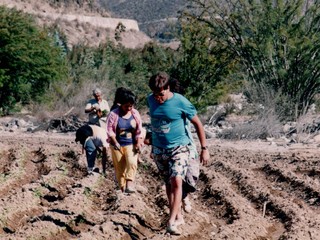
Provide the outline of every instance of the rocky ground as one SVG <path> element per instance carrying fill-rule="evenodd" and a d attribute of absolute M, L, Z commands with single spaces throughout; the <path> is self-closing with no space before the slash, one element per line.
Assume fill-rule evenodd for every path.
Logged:
<path fill-rule="evenodd" d="M 217 139 L 209 139 L 211 159 L 209 165 L 201 168 L 201 176 L 196 193 L 190 196 L 193 208 L 191 213 L 184 213 L 186 223 L 182 226 L 183 236 L 171 236 L 166 233 L 165 226 L 168 216 L 167 201 L 155 165 L 149 157 L 149 147 L 145 147 L 141 157 L 143 162 L 139 164 L 136 183 L 138 192 L 130 195 L 119 194 L 114 178 L 113 166 L 109 159 L 106 178 L 99 174 L 87 175 L 85 157 L 81 150 L 81 146 L 74 143 L 74 132 L 58 133 L 43 130 L 37 131 L 1 128 L 0 137 L 0 239 L 155 239 L 232 239 L 258 240 L 277 239 L 320 239 L 320 190 L 319 147 L 317 143 L 309 144 L 294 143 L 289 145 L 279 145 L 261 141 L 224 141 Z"/>

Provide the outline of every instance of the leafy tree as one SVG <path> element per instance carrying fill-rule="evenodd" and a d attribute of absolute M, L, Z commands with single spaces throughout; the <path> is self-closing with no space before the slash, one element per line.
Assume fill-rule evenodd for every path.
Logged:
<path fill-rule="evenodd" d="M 48 32 L 37 28 L 32 18 L 14 9 L 8 9 L 4 7 L 0 7 L 0 114 L 7 114 L 12 111 L 16 103 L 27 104 L 32 100 L 41 101 L 43 95 L 50 85 L 66 78 L 67 74 L 67 69 L 64 58 L 62 56 L 61 49 L 55 46 L 52 39 L 48 37 Z"/>
<path fill-rule="evenodd" d="M 166 70 L 172 67 L 173 59 L 173 51 L 168 50 L 154 44 L 149 44 L 141 49 L 127 49 L 120 45 L 115 46 L 112 42 L 108 42 L 96 48 L 85 46 L 75 46 L 68 55 L 71 68 L 71 74 L 74 80 L 74 88 L 84 89 L 81 87 L 89 84 L 97 84 L 100 86 L 104 86 L 104 91 L 107 95 L 106 97 L 112 101 L 117 87 L 126 87 L 131 89 L 138 97 L 138 107 L 145 107 L 145 98 L 150 91 L 148 85 L 148 80 L 151 75 L 160 70 Z"/>
<path fill-rule="evenodd" d="M 174 52 L 169 49 L 164 48 L 156 45 L 156 44 L 151 43 L 146 45 L 141 49 L 130 49 L 118 48 L 119 52 L 114 56 L 113 67 L 111 68 L 110 77 L 114 82 L 116 87 L 122 86 L 127 87 L 137 94 L 139 103 L 139 107 L 143 107 L 146 103 L 145 99 L 150 90 L 148 86 L 148 80 L 151 75 L 161 70 L 169 71 L 174 64 Z"/>
<path fill-rule="evenodd" d="M 319 27 L 320 21 L 320 1 L 303 0 L 280 0 L 276 1 L 270 0 L 227 0 L 223 1 L 209 0 L 191 0 L 192 7 L 188 13 L 189 18 L 201 26 L 206 26 L 209 37 L 223 53 L 233 57 L 238 60 L 240 64 L 237 70 L 238 75 L 259 86 L 264 85 L 272 91 L 279 97 L 279 102 L 288 102 L 290 111 L 285 113 L 297 117 L 307 111 L 315 96 L 320 91 L 320 59 L 319 55 L 320 39 Z M 216 53 L 219 59 L 221 55 Z M 267 99 L 261 99 L 262 103 Z"/>
<path fill-rule="evenodd" d="M 166 48 L 155 43 L 149 43 L 145 45 L 140 54 L 142 58 L 142 60 L 147 66 L 149 77 L 154 74 L 160 71 L 171 71 L 171 69 L 175 69 L 176 68 L 180 58 L 180 53 L 177 51 L 173 50 L 169 48 Z"/>
<path fill-rule="evenodd" d="M 179 79 L 187 89 L 186 94 L 197 107 L 198 109 L 202 109 L 208 105 L 216 103 L 218 94 L 215 88 L 219 82 L 225 80 L 224 78 L 230 70 L 234 68 L 234 56 L 225 53 L 221 45 L 218 46 L 214 40 L 212 39 L 210 26 L 206 23 L 198 20 L 197 17 L 185 12 L 179 19 L 181 27 L 181 34 L 180 38 L 181 42 L 180 55 L 181 57 L 177 67 L 173 70 L 172 75 Z"/>

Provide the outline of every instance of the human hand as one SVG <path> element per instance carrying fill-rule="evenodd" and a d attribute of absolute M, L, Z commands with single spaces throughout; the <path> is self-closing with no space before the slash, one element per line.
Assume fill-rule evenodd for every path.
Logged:
<path fill-rule="evenodd" d="M 138 153 L 139 152 L 140 153 L 144 145 L 144 142 L 142 138 L 138 138 L 137 140 L 137 144 L 136 142 L 135 147 Z"/>
<path fill-rule="evenodd" d="M 99 110 L 100 108 L 99 104 L 97 103 L 95 104 L 92 105 L 92 106 L 95 110 Z"/>
<path fill-rule="evenodd" d="M 99 118 L 101 118 L 103 115 L 101 111 L 102 110 L 97 110 L 96 113 Z"/>
<path fill-rule="evenodd" d="M 119 143 L 118 142 L 114 144 L 114 149 L 116 150 L 120 150 L 121 147 Z"/>
<path fill-rule="evenodd" d="M 202 149 L 201 152 L 200 157 L 200 161 L 204 166 L 207 165 L 210 157 L 210 154 L 208 149 Z"/>
<path fill-rule="evenodd" d="M 149 145 L 153 144 L 152 143 L 152 132 L 148 132 L 147 131 L 146 136 L 144 140 L 144 144 Z"/>

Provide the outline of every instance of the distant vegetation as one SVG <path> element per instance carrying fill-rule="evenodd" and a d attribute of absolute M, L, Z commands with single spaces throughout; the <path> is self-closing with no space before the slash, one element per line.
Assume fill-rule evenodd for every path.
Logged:
<path fill-rule="evenodd" d="M 153 38 L 156 38 L 163 41 L 168 41 L 174 37 L 175 29 L 173 32 L 172 25 L 175 25 L 179 22 L 170 20 L 170 19 L 178 17 L 180 11 L 182 11 L 187 5 L 188 1 L 182 0 L 161 0 L 163 1 L 155 0 L 142 1 L 140 0 L 126 0 L 122 1 L 116 0 L 98 0 L 98 2 L 101 6 L 107 10 L 112 12 L 114 17 L 129 18 L 134 19 L 138 21 L 140 30 L 144 32 Z"/>
<path fill-rule="evenodd" d="M 0 54 L 1 114 L 7 114 L 17 106 L 36 106 L 38 110 L 42 108 L 65 112 L 73 107 L 82 113 L 85 102 L 91 95 L 92 87 L 98 86 L 104 89 L 105 95 L 111 103 L 115 89 L 120 86 L 129 87 L 138 95 L 140 109 L 145 108 L 145 98 L 150 91 L 146 85 L 150 76 L 159 71 L 166 71 L 172 76 L 180 80 L 186 91 L 186 95 L 200 111 L 205 110 L 207 106 L 216 104 L 230 92 L 243 91 L 251 102 L 260 106 L 257 111 L 261 111 L 262 119 L 270 112 L 280 120 L 295 119 L 306 112 L 314 101 L 320 89 L 319 52 L 320 37 L 318 28 L 320 16 L 319 3 L 306 4 L 310 1 L 248 1 L 204 1 L 193 0 L 189 2 L 193 6 L 179 16 L 179 38 L 181 45 L 177 51 L 162 47 L 155 43 L 150 43 L 139 49 L 126 49 L 120 45 L 116 46 L 109 42 L 96 47 L 81 45 L 68 49 L 64 35 L 59 29 L 41 30 L 34 25 L 29 17 L 13 10 L 1 9 Z"/>

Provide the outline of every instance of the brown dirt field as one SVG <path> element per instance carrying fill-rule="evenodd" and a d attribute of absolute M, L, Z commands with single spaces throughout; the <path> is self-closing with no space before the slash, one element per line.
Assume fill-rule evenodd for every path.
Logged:
<path fill-rule="evenodd" d="M 191 196 L 193 209 L 191 213 L 184 213 L 186 223 L 181 228 L 184 234 L 180 236 L 170 236 L 164 231 L 168 213 L 166 198 L 155 165 L 149 157 L 149 147 L 145 148 L 141 158 L 144 162 L 139 165 L 137 180 L 137 193 L 129 195 L 120 194 L 115 184 L 112 164 L 109 160 L 106 178 L 98 174 L 88 176 L 86 172 L 85 154 L 81 154 L 81 147 L 74 142 L 74 133 L 63 134 L 59 133 L 41 132 L 33 133 L 0 131 L 0 239 L 155 239 L 232 239 L 258 240 L 277 239 L 320 239 L 320 192 L 319 145 L 293 144 L 287 147 L 271 145 L 266 142 L 228 142 L 215 139 L 209 140 L 211 157 L 209 165 L 201 168 L 201 177 L 198 187 L 198 191 Z"/>

